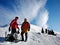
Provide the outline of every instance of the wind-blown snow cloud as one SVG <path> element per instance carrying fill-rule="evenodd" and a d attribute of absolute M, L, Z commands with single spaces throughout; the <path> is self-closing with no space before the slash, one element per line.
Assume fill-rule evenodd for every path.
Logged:
<path fill-rule="evenodd" d="M 0 2 L 2 2 L 2 3 L 0 3 L 0 18 L 1 18 L 0 20 L 1 20 L 0 24 L 2 24 L 2 22 L 3 22 L 3 24 L 6 24 L 9 23 L 15 16 L 19 16 L 19 23 L 22 23 L 23 20 L 24 20 L 24 18 L 28 18 L 29 21 L 30 21 L 31 24 L 33 22 L 33 24 L 35 23 L 37 25 L 41 26 L 41 27 L 45 25 L 47 25 L 47 21 L 48 21 L 48 11 L 45 9 L 45 5 L 46 5 L 47 0 L 0 0 Z M 34 19 L 35 21 L 33 22 Z M 4 2 L 5 1 L 5 2 Z M 2 17 L 2 18 L 1 17 Z M 3 19 L 4 18 L 4 19 Z M 36 20 L 35 19 L 36 19 Z M 3 21 L 2 21 L 3 20 Z"/>
<path fill-rule="evenodd" d="M 37 19 L 39 21 L 36 21 L 36 24 L 42 27 L 47 28 L 48 27 L 47 23 L 48 19 L 48 11 L 45 9 L 41 9 L 43 10 L 38 12 L 40 12 Z"/>

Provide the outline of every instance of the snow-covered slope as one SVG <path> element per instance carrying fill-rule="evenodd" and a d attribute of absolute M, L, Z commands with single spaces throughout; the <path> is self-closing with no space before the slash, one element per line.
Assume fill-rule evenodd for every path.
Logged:
<path fill-rule="evenodd" d="M 31 29 L 28 33 L 28 38 L 27 42 L 23 42 L 21 41 L 17 43 L 9 42 L 4 41 L 5 34 L 6 30 L 9 34 L 8 29 L 8 27 L 0 28 L 0 45 L 60 45 L 60 34 L 58 35 L 57 33 L 57 36 L 54 36 L 46 34 L 42 34 L 40 33 L 41 29 L 40 27 L 33 25 L 31 25 Z M 21 39 L 20 33 L 18 36 L 19 36 L 19 39 Z"/>

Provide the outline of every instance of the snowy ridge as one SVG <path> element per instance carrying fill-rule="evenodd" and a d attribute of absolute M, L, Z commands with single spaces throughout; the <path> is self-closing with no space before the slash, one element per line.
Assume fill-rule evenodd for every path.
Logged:
<path fill-rule="evenodd" d="M 0 28 L 0 45 L 60 45 L 60 35 L 57 34 L 57 36 L 54 36 L 46 34 L 42 34 L 40 33 L 41 29 L 40 27 L 33 25 L 31 25 L 31 29 L 29 33 L 28 34 L 28 38 L 27 42 L 23 42 L 21 41 L 17 43 L 9 42 L 4 41 L 5 33 L 5 31 L 8 31 L 8 27 L 2 28 Z M 19 35 L 19 39 L 21 39 L 20 33 Z"/>

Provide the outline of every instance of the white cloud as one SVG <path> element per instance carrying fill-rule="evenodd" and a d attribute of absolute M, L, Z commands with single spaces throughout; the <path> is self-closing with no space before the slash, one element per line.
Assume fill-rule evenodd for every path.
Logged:
<path fill-rule="evenodd" d="M 47 29 L 47 25 L 48 17 L 48 11 L 45 9 L 41 9 L 44 11 L 40 11 L 40 12 L 39 16 L 36 22 L 37 24 L 38 25 L 42 27 L 46 27 Z"/>
<path fill-rule="evenodd" d="M 21 20 L 19 21 L 23 22 L 22 21 L 26 16 L 29 20 L 29 21 L 33 20 L 38 14 L 38 11 L 45 6 L 45 5 L 47 1 L 48 0 L 22 0 L 20 4 L 21 5 L 22 5 L 19 12 L 17 11 L 18 12 L 17 16 L 18 14 Z M 18 4 L 18 6 L 19 6 L 19 5 Z M 37 16 L 37 18 L 38 18 L 38 17 Z"/>
<path fill-rule="evenodd" d="M 16 5 L 14 4 L 12 4 L 12 6 L 14 9 L 14 11 L 12 11 L 8 8 L 3 8 L 5 7 L 0 8 L 1 12 L 0 10 L 0 15 L 1 13 L 6 16 L 3 17 L 7 18 L 6 21 L 8 21 L 9 19 L 9 23 L 15 16 L 19 16 L 20 20 L 19 18 L 19 23 L 21 23 L 24 19 L 26 16 L 28 18 L 30 22 L 34 19 L 36 18 L 37 21 L 35 23 L 40 26 L 47 25 L 48 17 L 48 12 L 44 7 L 46 4 L 47 0 L 15 0 Z M 41 13 L 42 14 L 38 14 L 38 12 Z M 41 12 L 42 9 L 44 11 Z M 0 7 L 1 7 L 1 6 L 0 5 Z M 39 11 L 40 9 L 40 12 Z M 6 23 L 7 23 L 8 22 L 6 22 Z"/>

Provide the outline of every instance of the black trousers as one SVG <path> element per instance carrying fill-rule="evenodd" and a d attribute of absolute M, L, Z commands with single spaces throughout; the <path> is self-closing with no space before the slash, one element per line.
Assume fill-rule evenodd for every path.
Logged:
<path fill-rule="evenodd" d="M 14 35 L 12 34 L 16 33 L 16 29 L 14 28 L 12 28 L 11 34 Z"/>
<path fill-rule="evenodd" d="M 22 41 L 24 41 L 24 33 L 25 35 L 25 41 L 27 41 L 28 35 L 27 34 L 29 33 L 25 33 L 21 32 Z"/>
<path fill-rule="evenodd" d="M 12 28 L 11 33 L 11 35 L 8 34 L 9 37 L 7 37 L 7 41 L 9 41 L 13 42 L 15 39 L 13 36 L 13 35 L 16 31 L 16 29 Z"/>

